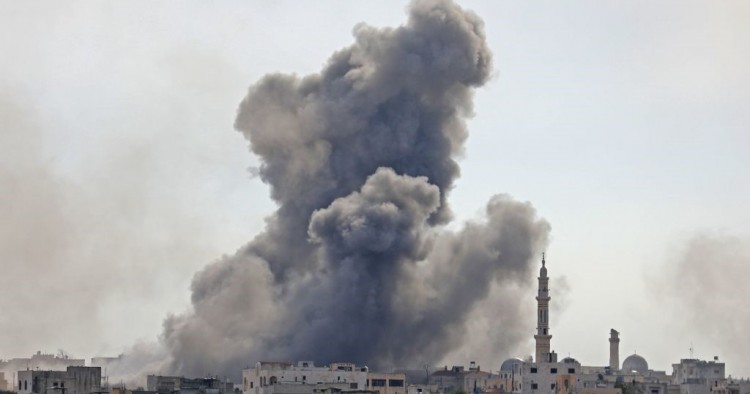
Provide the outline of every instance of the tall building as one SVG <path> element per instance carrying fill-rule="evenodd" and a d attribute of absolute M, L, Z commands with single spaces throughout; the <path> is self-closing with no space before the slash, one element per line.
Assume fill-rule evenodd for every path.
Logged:
<path fill-rule="evenodd" d="M 610 345 L 610 356 L 609 367 L 612 372 L 619 370 L 619 343 L 620 341 L 619 336 L 619 332 L 611 328 L 609 341 Z"/>
<path fill-rule="evenodd" d="M 537 334 L 534 336 L 536 345 L 535 361 L 538 363 L 543 362 L 556 362 L 556 356 L 551 351 L 551 340 L 552 336 L 549 330 L 549 303 L 551 299 L 549 292 L 549 279 L 547 275 L 546 262 L 543 253 L 542 260 L 542 265 L 538 279 L 538 294 L 536 298 L 537 302 Z"/>

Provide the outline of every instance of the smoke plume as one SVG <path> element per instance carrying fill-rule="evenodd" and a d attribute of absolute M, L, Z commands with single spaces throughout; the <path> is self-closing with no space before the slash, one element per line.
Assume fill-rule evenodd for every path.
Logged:
<path fill-rule="evenodd" d="M 334 53 L 320 73 L 302 77 L 272 73 L 251 86 L 240 106 L 235 124 L 262 162 L 256 173 L 269 185 L 278 210 L 267 218 L 266 230 L 232 256 L 223 257 L 195 275 L 192 285 L 192 312 L 167 318 L 162 339 L 172 357 L 171 369 L 186 374 L 221 372 L 236 376 L 242 368 L 261 359 L 308 359 L 320 362 L 347 361 L 378 367 L 433 362 L 460 348 L 467 335 L 467 320 L 496 288 L 506 297 L 529 289 L 532 263 L 546 245 L 549 226 L 530 205 L 501 195 L 489 200 L 484 219 L 468 223 L 460 231 L 450 232 L 439 227 L 452 219 L 447 197 L 460 172 L 455 157 L 461 153 L 467 134 L 465 119 L 472 115 L 472 90 L 483 85 L 491 74 L 491 59 L 480 18 L 448 1 L 413 1 L 405 26 L 381 29 L 359 24 L 354 30 L 355 44 Z M 502 303 L 486 313 L 498 316 L 493 336 L 509 335 L 511 341 L 491 340 L 505 345 L 516 340 L 526 323 L 514 303 Z"/>
<path fill-rule="evenodd" d="M 745 339 L 747 327 L 750 327 L 750 313 L 745 299 L 737 290 L 747 288 L 746 282 L 750 272 L 750 240 L 727 235 L 706 233 L 694 237 L 688 241 L 679 256 L 662 270 L 660 278 L 673 278 L 673 280 L 654 282 L 658 295 L 668 302 L 666 306 L 672 314 L 671 320 L 680 336 L 686 336 L 686 329 L 691 335 L 686 340 L 700 340 L 695 344 L 699 348 L 713 348 L 719 351 L 719 356 L 726 361 L 729 369 L 746 373 L 750 368 L 746 355 L 750 350 L 750 346 Z M 715 354 L 703 354 L 701 358 L 709 358 Z"/>

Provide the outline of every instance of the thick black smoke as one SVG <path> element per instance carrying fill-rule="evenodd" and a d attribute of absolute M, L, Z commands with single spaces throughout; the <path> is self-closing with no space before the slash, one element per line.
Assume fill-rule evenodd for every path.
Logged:
<path fill-rule="evenodd" d="M 491 55 L 486 45 L 482 20 L 448 1 L 413 1 L 406 25 L 392 29 L 378 29 L 361 24 L 354 29 L 355 44 L 334 54 L 320 73 L 302 77 L 278 74 L 268 75 L 252 86 L 242 103 L 234 126 L 250 141 L 250 149 L 261 158 L 260 176 L 271 188 L 272 197 L 280 207 L 267 221 L 266 230 L 233 256 L 217 261 L 196 275 L 192 285 L 193 312 L 167 319 L 163 338 L 173 360 L 172 370 L 188 374 L 220 372 L 236 375 L 243 367 L 261 359 L 308 359 L 321 362 L 349 361 L 376 367 L 434 362 L 460 347 L 466 334 L 466 321 L 476 305 L 487 298 L 492 286 L 528 286 L 532 262 L 547 242 L 548 224 L 537 217 L 533 207 L 499 195 L 487 205 L 486 222 L 468 224 L 458 234 L 439 230 L 451 217 L 446 198 L 460 172 L 455 160 L 468 134 L 463 120 L 472 114 L 472 89 L 486 83 L 491 71 Z M 495 332 L 518 332 L 517 310 Z M 488 312 L 502 316 L 503 309 Z"/>

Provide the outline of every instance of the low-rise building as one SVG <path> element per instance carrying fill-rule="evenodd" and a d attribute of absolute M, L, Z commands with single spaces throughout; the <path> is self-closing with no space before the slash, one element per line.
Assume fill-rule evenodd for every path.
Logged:
<path fill-rule="evenodd" d="M 101 368 L 97 367 L 92 367 L 72 366 L 63 371 L 26 370 L 18 372 L 18 388 L 16 391 L 20 394 L 89 394 L 101 392 Z"/>
<path fill-rule="evenodd" d="M 297 385 L 296 389 L 308 394 L 316 390 L 321 390 L 325 387 L 340 388 L 330 384 L 343 385 L 350 390 L 365 390 L 368 385 L 368 367 L 358 367 L 351 363 L 334 363 L 324 367 L 316 367 L 312 361 L 300 361 L 295 364 L 287 362 L 260 361 L 254 367 L 243 370 L 242 390 L 244 394 L 267 394 L 278 393 L 278 389 L 271 386 L 282 384 L 287 385 L 291 391 L 291 385 Z"/>
<path fill-rule="evenodd" d="M 366 389 L 370 391 L 376 392 L 379 394 L 406 394 L 406 377 L 404 373 L 386 373 L 368 372 L 366 384 Z"/>
<path fill-rule="evenodd" d="M 234 383 L 223 381 L 217 378 L 190 378 L 171 376 L 147 375 L 147 391 L 152 391 L 158 394 L 231 394 L 234 389 Z"/>
<path fill-rule="evenodd" d="M 504 380 L 502 374 L 494 374 L 487 371 L 483 371 L 475 362 L 471 362 L 468 370 L 461 366 L 454 366 L 450 369 L 446 367 L 431 374 L 429 378 L 429 385 L 437 387 L 438 391 L 446 393 L 457 392 L 473 393 L 500 390 L 504 389 Z"/>

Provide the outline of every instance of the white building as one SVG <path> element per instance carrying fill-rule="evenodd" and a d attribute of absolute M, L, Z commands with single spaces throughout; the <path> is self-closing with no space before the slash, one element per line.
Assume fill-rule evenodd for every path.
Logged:
<path fill-rule="evenodd" d="M 367 387 L 368 379 L 368 367 L 358 367 L 350 363 L 335 363 L 325 367 L 316 367 L 312 361 L 299 361 L 296 365 L 290 362 L 269 362 L 263 361 L 257 363 L 253 368 L 243 369 L 243 394 L 279 394 L 280 391 L 271 386 L 278 385 L 283 385 L 296 393 L 308 392 L 312 394 L 313 390 L 320 390 L 324 385 L 335 384 L 336 390 L 346 386 L 352 391 L 363 390 Z"/>
<path fill-rule="evenodd" d="M 713 387 L 717 387 L 725 382 L 725 363 L 719 362 L 716 356 L 713 361 L 706 361 L 694 359 L 681 359 L 679 364 L 673 364 L 672 383 L 680 386 L 680 394 L 709 394 Z"/>

